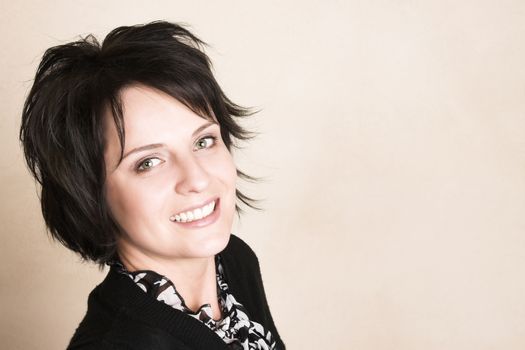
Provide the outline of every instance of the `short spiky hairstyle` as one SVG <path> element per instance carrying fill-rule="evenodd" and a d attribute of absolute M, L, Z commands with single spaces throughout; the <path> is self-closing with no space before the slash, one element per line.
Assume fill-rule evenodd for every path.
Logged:
<path fill-rule="evenodd" d="M 123 109 L 119 94 L 124 87 L 140 83 L 155 88 L 177 99 L 203 118 L 211 119 L 214 115 L 220 126 L 222 139 L 230 151 L 236 140 L 245 140 L 253 136 L 239 125 L 236 119 L 252 113 L 228 99 L 213 76 L 210 61 L 202 48 L 206 44 L 181 25 L 162 21 L 155 21 L 148 24 L 118 27 L 108 34 L 101 45 L 92 34 L 77 41 L 49 48 L 45 53 L 36 73 L 35 80 L 24 105 L 19 136 L 30 172 L 41 185 L 41 208 L 45 222 L 52 236 L 84 259 L 93 261 L 102 266 L 116 256 L 116 236 L 119 231 L 106 203 L 104 187 L 105 181 L 103 112 L 105 107 L 110 107 L 119 136 L 122 156 L 125 136 L 124 132 Z M 255 208 L 253 200 L 237 190 L 238 201 Z M 238 170 L 238 175 L 246 179 L 254 179 Z"/>

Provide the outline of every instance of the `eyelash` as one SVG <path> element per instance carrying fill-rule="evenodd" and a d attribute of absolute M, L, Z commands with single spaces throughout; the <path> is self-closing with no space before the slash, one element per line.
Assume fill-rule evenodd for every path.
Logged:
<path fill-rule="evenodd" d="M 145 169 L 141 169 L 142 165 L 147 161 L 155 159 L 160 159 L 157 157 L 149 157 L 139 161 L 135 167 L 135 171 L 138 173 L 148 172 L 151 168 Z M 197 140 L 195 144 L 196 144 L 201 141 L 206 139 L 210 139 L 213 141 L 212 142 L 211 146 L 202 149 L 208 149 L 212 148 L 216 145 L 218 138 L 218 137 L 212 135 L 208 135 L 201 138 Z M 201 150 L 200 149 L 196 149 L 199 150 Z"/>
<path fill-rule="evenodd" d="M 138 173 L 142 173 L 150 170 L 152 168 L 145 169 L 141 169 L 142 165 L 147 161 L 150 161 L 154 159 L 160 159 L 156 157 L 149 157 L 145 159 L 144 159 L 138 163 L 135 169 L 136 172 Z"/>
<path fill-rule="evenodd" d="M 196 144 L 201 141 L 203 140 L 210 139 L 212 140 L 212 145 L 203 149 L 208 149 L 213 147 L 215 146 L 217 141 L 217 137 L 213 135 L 208 135 L 203 137 L 198 140 L 197 140 Z"/>

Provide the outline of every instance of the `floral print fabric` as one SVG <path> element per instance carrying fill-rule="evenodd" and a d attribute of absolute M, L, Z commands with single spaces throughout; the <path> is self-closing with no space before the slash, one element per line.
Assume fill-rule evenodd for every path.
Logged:
<path fill-rule="evenodd" d="M 199 320 L 212 330 L 233 350 L 274 350 L 277 344 L 273 339 L 271 332 L 264 329 L 262 325 L 249 319 L 248 313 L 242 304 L 240 304 L 228 290 L 228 286 L 225 280 L 219 254 L 215 256 L 218 297 L 219 304 L 223 316 L 221 320 L 215 321 L 212 316 L 212 309 L 210 304 L 204 304 L 195 312 L 187 307 L 182 297 L 177 291 L 173 283 L 167 278 L 153 271 L 147 270 L 128 272 L 120 262 L 116 261 L 111 264 L 116 266 L 118 271 L 128 276 L 144 291 L 158 300 Z"/>

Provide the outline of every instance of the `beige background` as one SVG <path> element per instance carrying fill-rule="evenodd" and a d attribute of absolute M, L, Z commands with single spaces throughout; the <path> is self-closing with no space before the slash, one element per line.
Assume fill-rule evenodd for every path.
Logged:
<path fill-rule="evenodd" d="M 105 276 L 46 237 L 34 183 L 26 171 L 17 139 L 21 107 L 44 49 L 92 32 L 102 39 L 114 27 L 162 19 L 190 23 L 194 31 L 213 46 L 209 51 L 220 83 L 234 101 L 263 109 L 248 125 L 262 134 L 236 156 L 241 169 L 267 179 L 259 185 L 242 184 L 247 191 L 264 199 L 265 212 L 248 212 L 233 230 L 251 244 L 260 257 L 266 289 L 275 321 L 289 349 L 525 349 L 525 1 L 410 1 L 158 1 L 146 6 L 144 1 L 34 1 L 3 1 L 0 5 L 0 85 L 1 193 L 0 336 L 3 349 L 64 349 L 85 311 L 88 292 Z"/>

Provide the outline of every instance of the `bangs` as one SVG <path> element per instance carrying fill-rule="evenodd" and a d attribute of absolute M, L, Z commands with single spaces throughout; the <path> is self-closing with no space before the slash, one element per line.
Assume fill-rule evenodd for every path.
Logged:
<path fill-rule="evenodd" d="M 106 177 L 104 160 L 105 140 L 105 112 L 111 112 L 120 142 L 122 160 L 125 141 L 123 107 L 120 95 L 124 88 L 136 85 L 144 85 L 158 90 L 174 98 L 201 117 L 219 124 L 222 139 L 228 150 L 238 146 L 234 143 L 252 138 L 255 134 L 245 130 L 239 122 L 242 118 L 253 114 L 250 109 L 235 104 L 224 93 L 213 75 L 211 63 L 204 51 L 206 45 L 183 26 L 161 20 L 141 25 L 119 27 L 110 32 L 101 45 L 92 34 L 79 40 L 47 49 L 37 70 L 33 84 L 24 104 L 19 137 L 24 149 L 24 156 L 29 169 L 42 188 L 40 201 L 44 220 L 52 236 L 84 259 L 95 261 L 101 266 L 115 255 L 116 239 L 119 229 L 106 204 L 104 187 Z M 257 209 L 256 201 L 236 189 L 238 203 Z M 257 180 L 237 169 L 239 178 L 251 181 Z M 236 204 L 237 214 L 242 208 Z"/>

